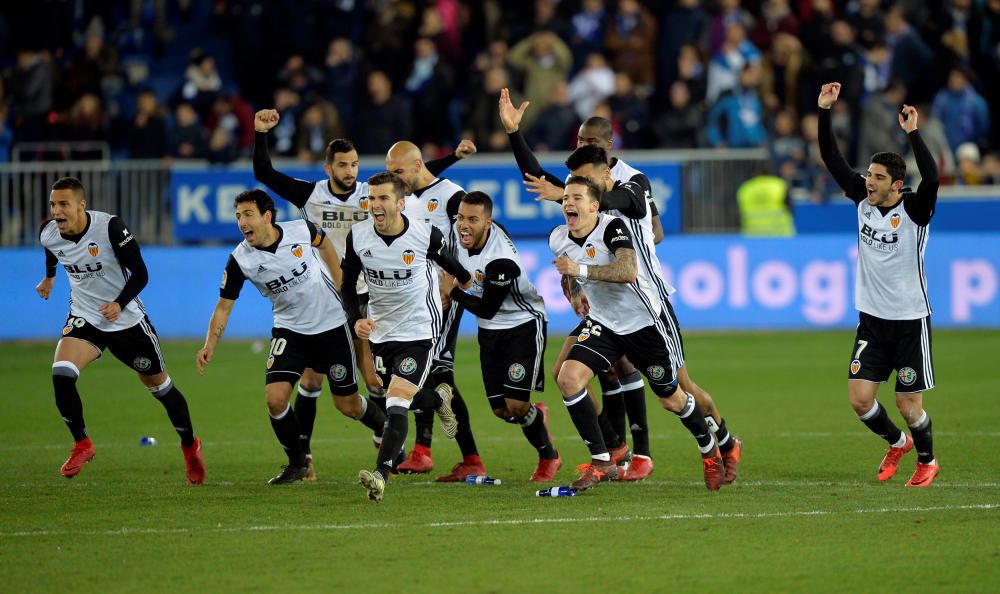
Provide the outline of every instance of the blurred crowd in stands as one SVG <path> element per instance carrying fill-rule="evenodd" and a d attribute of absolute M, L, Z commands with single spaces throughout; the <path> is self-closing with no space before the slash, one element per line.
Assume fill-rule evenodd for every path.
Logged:
<path fill-rule="evenodd" d="M 500 89 L 510 87 L 515 103 L 531 101 L 521 128 L 537 152 L 572 149 L 578 123 L 594 114 L 613 121 L 617 149 L 768 148 L 775 169 L 802 199 L 822 200 L 836 190 L 821 163 L 816 142 L 816 97 L 821 83 L 837 80 L 844 85 L 833 122 L 848 160 L 863 170 L 871 153 L 884 149 L 909 154 L 907 139 L 896 120 L 903 102 L 920 109 L 920 131 L 938 160 L 943 183 L 981 185 L 1000 181 L 1000 0 L 487 0 L 35 0 L 3 4 L 0 14 L 3 77 L 0 86 L 0 160 L 9 160 L 14 144 L 71 140 L 106 142 L 115 158 L 205 159 L 223 164 L 249 155 L 253 141 L 252 112 L 272 106 L 281 113 L 271 154 L 318 163 L 329 139 L 350 136 L 363 154 L 382 154 L 396 139 L 412 139 L 433 157 L 471 137 L 482 152 L 507 151 L 507 140 L 496 114 Z M 95 145 L 73 145 L 65 151 L 25 144 L 17 158 L 90 158 L 100 154 Z"/>

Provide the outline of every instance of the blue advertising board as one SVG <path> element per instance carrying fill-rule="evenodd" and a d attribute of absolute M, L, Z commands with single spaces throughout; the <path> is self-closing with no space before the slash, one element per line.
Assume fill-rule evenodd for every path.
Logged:
<path fill-rule="evenodd" d="M 174 235 L 181 242 L 197 242 L 219 240 L 237 240 L 241 237 L 235 225 L 233 199 L 238 193 L 261 185 L 255 180 L 251 168 L 232 167 L 221 169 L 173 170 L 170 190 Z M 516 237 L 543 237 L 555 226 L 564 222 L 558 204 L 538 201 L 524 189 L 520 174 L 511 156 L 510 163 L 478 162 L 475 157 L 452 166 L 443 174 L 469 191 L 478 190 L 488 193 L 495 202 L 494 216 Z M 664 229 L 667 234 L 680 233 L 682 224 L 681 207 L 681 168 L 678 162 L 638 161 L 628 163 L 643 172 L 649 177 Z M 324 175 L 322 167 L 311 168 L 289 168 L 281 170 L 289 176 L 312 181 L 322 179 Z M 281 200 L 276 200 L 279 211 L 279 220 L 301 217 L 298 209 Z M 555 175 L 562 176 L 568 172 L 560 162 L 543 162 L 542 166 Z M 358 177 L 364 179 L 380 170 L 363 166 Z"/>
<path fill-rule="evenodd" d="M 667 279 L 679 289 L 672 299 L 683 330 L 821 329 L 854 327 L 857 319 L 853 298 L 857 242 L 855 235 L 841 234 L 778 239 L 747 239 L 736 236 L 670 238 L 657 247 Z M 927 250 L 926 271 L 935 327 L 1000 327 L 1000 234 L 933 233 Z M 218 296 L 218 286 L 231 247 L 147 247 L 142 250 L 151 274 L 149 284 L 141 296 L 160 335 L 172 338 L 202 338 Z M 8 316 L 0 327 L 0 340 L 57 338 L 64 323 L 69 293 L 65 274 L 59 273 L 50 301 L 42 301 L 33 291 L 45 270 L 42 250 L 17 248 L 0 251 L 9 270 L 13 270 L 16 315 Z M 553 334 L 567 333 L 578 322 L 563 297 L 547 244 L 540 240 L 522 240 L 518 243 L 525 269 L 544 298 Z M 270 303 L 247 284 L 230 320 L 227 337 L 268 336 L 271 322 Z M 466 315 L 463 332 L 474 332 L 475 320 Z"/>

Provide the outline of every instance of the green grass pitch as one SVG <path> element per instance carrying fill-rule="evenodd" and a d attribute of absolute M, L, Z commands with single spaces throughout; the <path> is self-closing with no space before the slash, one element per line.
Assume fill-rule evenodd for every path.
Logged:
<path fill-rule="evenodd" d="M 873 476 L 886 447 L 856 420 L 848 404 L 846 378 L 851 332 L 688 335 L 687 351 L 692 377 L 714 396 L 732 431 L 746 441 L 739 481 L 715 494 L 704 489 L 696 446 L 676 418 L 649 399 L 655 472 L 645 483 L 606 484 L 573 498 L 534 498 L 535 486 L 527 482 L 536 457 L 518 429 L 492 417 L 482 392 L 475 341 L 465 340 L 459 347 L 458 382 L 468 402 L 484 463 L 501 486 L 434 483 L 459 457 L 456 445 L 436 432 L 433 475 L 394 478 L 381 504 L 369 502 L 355 481 L 358 469 L 372 467 L 375 454 L 365 428 L 338 415 L 327 395 L 321 400 L 313 448 L 319 481 L 279 488 L 264 485 L 285 460 L 267 421 L 263 397 L 263 356 L 248 342 L 223 342 L 205 378 L 194 372 L 195 342 L 165 344 L 171 375 L 189 400 L 196 429 L 203 440 L 209 478 L 201 488 L 185 485 L 181 453 L 165 414 L 128 370 L 109 355 L 86 370 L 79 384 L 97 456 L 74 481 L 57 474 L 72 444 L 53 404 L 49 368 L 54 344 L 0 344 L 0 382 L 4 400 L 0 417 L 0 592 L 301 592 L 792 592 L 946 592 L 994 590 L 1000 571 L 1000 410 L 996 356 L 1000 332 L 935 332 L 936 389 L 926 396 L 942 471 L 934 487 L 921 490 L 903 488 L 916 460 L 908 454 L 897 477 L 882 485 Z M 542 399 L 551 405 L 551 430 L 566 462 L 558 478 L 565 484 L 587 456 L 550 379 Z M 879 397 L 900 424 L 889 387 Z M 546 361 L 551 365 L 562 338 L 551 338 Z M 142 435 L 156 436 L 158 447 L 138 447 Z"/>

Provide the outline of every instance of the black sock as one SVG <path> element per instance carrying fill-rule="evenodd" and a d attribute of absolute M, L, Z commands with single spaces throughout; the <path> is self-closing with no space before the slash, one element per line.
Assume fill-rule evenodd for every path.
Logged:
<path fill-rule="evenodd" d="M 387 420 L 383 434 L 383 444 L 379 449 L 376 461 L 376 470 L 387 480 L 394 466 L 396 458 L 407 437 L 408 427 L 407 408 L 400 406 L 392 406 L 388 408 Z"/>
<path fill-rule="evenodd" d="M 704 413 L 691 395 L 687 395 L 687 399 L 685 407 L 677 414 L 683 424 L 695 438 L 698 444 L 700 451 L 704 454 L 709 452 L 713 445 L 713 435 L 705 420 Z"/>
<path fill-rule="evenodd" d="M 924 464 L 929 464 L 934 460 L 933 449 L 932 424 L 930 416 L 925 410 L 920 420 L 915 424 L 909 426 L 918 458 L 918 462 Z"/>
<path fill-rule="evenodd" d="M 467 406 L 458 389 L 452 385 L 453 391 L 453 397 L 451 402 L 451 406 L 456 416 L 458 423 L 458 429 L 455 439 L 461 451 L 463 457 L 474 455 L 478 455 L 478 449 L 471 428 L 471 420 Z"/>
<path fill-rule="evenodd" d="M 630 425 L 630 429 L 633 441 L 633 453 L 645 456 L 650 456 L 649 433 L 649 428 L 646 405 L 645 386 L 640 373 L 637 371 L 621 380 L 623 387 L 623 401 Z"/>
<path fill-rule="evenodd" d="M 530 444 L 537 449 L 540 459 L 554 459 L 559 456 L 549 439 L 547 430 L 546 430 L 542 413 L 533 404 L 527 414 L 517 421 Z"/>
<path fill-rule="evenodd" d="M 311 454 L 311 435 L 314 429 L 314 425 L 317 412 L 317 400 L 321 393 L 321 390 L 313 391 L 305 390 L 300 385 L 296 398 L 294 408 L 295 415 L 298 421 L 299 431 L 300 445 L 305 455 Z"/>
<path fill-rule="evenodd" d="M 194 444 L 195 437 L 186 400 L 178 389 L 168 378 L 169 385 L 166 390 L 161 390 L 151 393 L 159 400 L 166 410 L 168 416 L 183 445 L 190 446 Z"/>
<path fill-rule="evenodd" d="M 602 413 L 608 420 L 616 434 L 623 438 L 627 435 L 626 412 L 624 401 L 624 394 L 620 391 L 608 393 L 606 392 L 602 394 L 603 411 Z"/>
<path fill-rule="evenodd" d="M 725 419 L 720 417 L 720 421 L 718 424 L 718 429 L 714 432 L 719 446 L 720 452 L 725 453 L 731 451 L 735 445 L 735 440 L 731 435 L 728 430 L 725 423 Z"/>
<path fill-rule="evenodd" d="M 366 408 L 358 420 L 364 425 L 373 431 L 374 436 L 381 438 L 383 435 L 386 418 L 385 414 L 376 404 L 372 402 L 370 398 L 366 399 L 359 395 L 358 397 L 362 399 L 362 405 Z"/>
<path fill-rule="evenodd" d="M 590 450 L 592 456 L 608 455 L 609 451 L 605 444 L 598 421 L 595 407 L 586 389 L 571 396 L 563 396 L 564 403 L 578 432 Z"/>
<path fill-rule="evenodd" d="M 76 387 L 77 375 L 63 375 L 63 373 L 70 374 L 69 370 L 62 371 L 65 368 L 54 368 L 53 381 L 56 405 L 67 427 L 70 431 L 75 441 L 80 441 L 88 437 L 84 419 L 82 401 Z"/>
<path fill-rule="evenodd" d="M 296 416 L 291 407 L 287 407 L 284 412 L 277 418 L 269 415 L 274 432 L 279 442 L 285 450 L 290 465 L 303 466 L 307 466 L 305 454 L 301 448 L 299 437 L 300 433 Z"/>
<path fill-rule="evenodd" d="M 871 431 L 885 440 L 891 445 L 899 443 L 902 433 L 900 429 L 893 423 L 884 407 L 876 400 L 871 410 L 864 414 L 858 417 Z"/>
<path fill-rule="evenodd" d="M 624 441 L 624 437 L 616 431 L 607 415 L 606 410 L 604 410 L 597 416 L 599 426 L 603 440 L 608 448 L 614 448 L 619 447 Z"/>

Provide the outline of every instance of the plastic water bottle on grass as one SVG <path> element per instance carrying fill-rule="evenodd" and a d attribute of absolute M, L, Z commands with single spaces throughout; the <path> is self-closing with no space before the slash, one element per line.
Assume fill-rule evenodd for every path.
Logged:
<path fill-rule="evenodd" d="M 536 491 L 536 496 L 543 497 L 564 497 L 575 496 L 579 493 L 574 489 L 567 486 L 558 486 Z"/>
<path fill-rule="evenodd" d="M 501 479 L 496 479 L 487 475 L 470 475 L 466 477 L 466 484 L 473 485 L 501 485 Z"/>

